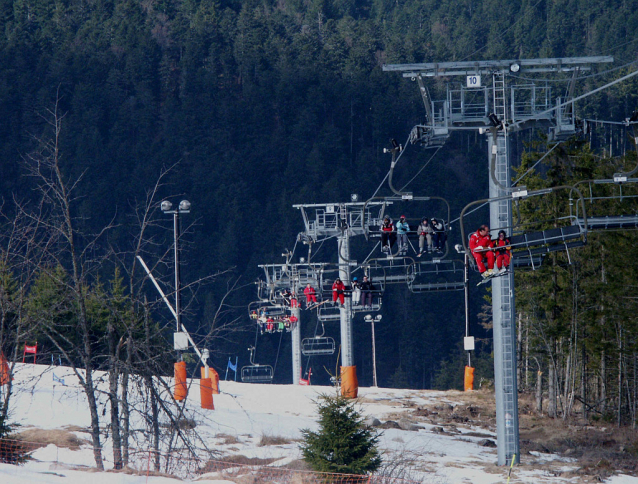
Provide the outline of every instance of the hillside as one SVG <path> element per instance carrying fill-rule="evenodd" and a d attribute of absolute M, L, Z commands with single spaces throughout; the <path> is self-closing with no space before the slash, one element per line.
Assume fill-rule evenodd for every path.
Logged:
<path fill-rule="evenodd" d="M 423 119 L 423 106 L 413 82 L 380 70 L 383 63 L 603 55 L 615 55 L 617 68 L 635 60 L 638 17 L 632 1 L 593 2 L 589 0 L 551 2 L 454 0 L 410 2 L 375 0 L 269 0 L 64 2 L 4 0 L 0 3 L 0 195 L 4 201 L 3 250 L 14 249 L 12 223 L 19 207 L 40 207 L 34 180 L 24 168 L 25 158 L 40 151 L 52 134 L 50 113 L 55 110 L 62 120 L 59 147 L 62 175 L 75 187 L 72 210 L 81 248 L 85 248 L 90 235 L 113 223 L 92 255 L 108 258 L 83 282 L 88 285 L 112 279 L 114 265 L 138 281 L 144 275 L 133 267 L 141 211 L 155 189 L 145 255 L 150 265 L 161 259 L 155 275 L 172 285 L 170 261 L 163 259 L 171 244 L 171 220 L 157 211 L 158 201 L 190 199 L 194 210 L 184 219 L 183 281 L 192 285 L 184 295 L 185 325 L 204 336 L 210 332 L 228 286 L 237 285 L 230 302 L 221 312 L 228 322 L 244 318 L 238 330 L 214 347 L 213 360 L 222 367 L 229 355 L 247 359 L 245 348 L 255 335 L 245 319 L 245 306 L 256 297 L 252 281 L 260 275 L 257 264 L 280 263 L 282 250 L 293 247 L 303 222 L 291 204 L 348 201 L 351 193 L 370 197 L 385 175 L 390 161 L 383 151 L 390 137 L 404 141 L 413 125 Z M 462 370 L 463 355 L 456 347 L 463 334 L 462 298 L 456 295 L 416 296 L 399 291 L 389 292 L 383 312 L 386 321 L 397 321 L 382 336 L 397 350 L 380 353 L 379 377 L 383 384 L 419 388 L 452 388 L 461 380 L 446 376 Z M 415 193 L 449 197 L 455 214 L 468 202 L 486 196 L 485 139 L 466 134 L 454 136 L 413 184 Z M 579 111 L 620 121 L 635 108 L 635 81 L 597 97 Z M 286 340 L 279 355 L 277 341 L 264 341 L 260 348 L 265 361 L 280 360 L 277 382 L 290 382 L 290 350 Z M 431 154 L 411 146 L 409 160 L 397 181 L 408 182 L 428 160 Z M 476 374 L 490 378 L 490 346 L 477 347 L 483 358 Z M 315 259 L 336 262 L 335 250 L 326 243 Z M 370 351 L 358 347 L 355 356 L 359 368 L 370 364 Z M 228 270 L 215 284 L 195 286 L 195 280 Z M 578 85 L 576 95 L 602 81 L 593 77 Z M 357 341 L 367 341 L 369 336 L 362 324 L 355 329 Z M 161 304 L 152 317 L 163 322 L 170 318 Z M 472 298 L 472 315 L 481 312 L 481 295 Z M 476 335 L 487 341 L 491 334 L 475 324 Z M 40 336 L 44 351 L 55 352 L 54 344 Z M 7 355 L 19 342 L 1 341 Z M 68 258 L 61 256 L 45 262 L 61 261 L 69 272 Z M 365 246 L 355 256 L 361 261 L 370 249 Z M 156 295 L 149 288 L 144 294 L 154 301 Z"/>
<path fill-rule="evenodd" d="M 495 484 L 507 481 L 508 469 L 495 466 L 493 395 L 487 391 L 469 393 L 361 388 L 358 406 L 380 432 L 386 473 L 428 484 Z M 185 449 L 176 449 L 173 455 L 179 457 L 170 470 L 187 482 L 246 482 L 245 478 L 231 478 L 230 467 L 243 476 L 256 472 L 254 467 L 240 467 L 244 464 L 304 470 L 297 445 L 301 428 L 314 428 L 316 417 L 312 401 L 318 394 L 334 392 L 331 387 L 242 384 L 230 381 L 221 383 L 222 394 L 215 396 L 215 411 L 204 411 L 199 408 L 197 385 L 192 387 L 183 418 L 183 425 L 200 460 L 197 466 Z M 11 419 L 23 439 L 42 443 L 31 461 L 20 467 L 0 463 L 0 481 L 9 484 L 36 483 L 81 483 L 88 479 L 97 484 L 168 483 L 176 480 L 146 472 L 149 467 L 148 434 L 144 429 L 145 405 L 139 398 L 133 398 L 135 439 L 131 453 L 131 470 L 111 472 L 109 429 L 104 427 L 106 472 L 94 472 L 91 447 L 87 437 L 89 416 L 75 378 L 67 367 L 17 364 L 15 387 L 16 404 Z M 526 399 L 521 397 L 522 464 L 513 469 L 510 483 L 572 483 L 607 482 L 611 484 L 638 483 L 635 435 L 609 426 L 585 425 L 540 417 L 527 410 Z M 228 462 L 223 480 L 214 472 L 205 473 L 219 461 Z M 162 449 L 167 449 L 170 426 L 163 425 Z M 108 414 L 102 396 L 100 406 Z M 204 466 L 204 475 L 194 470 Z"/>

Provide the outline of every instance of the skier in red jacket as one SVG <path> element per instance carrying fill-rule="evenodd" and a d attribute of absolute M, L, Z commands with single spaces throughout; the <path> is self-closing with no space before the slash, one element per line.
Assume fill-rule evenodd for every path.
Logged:
<path fill-rule="evenodd" d="M 489 229 L 487 225 L 481 225 L 477 231 L 470 236 L 469 247 L 476 261 L 479 271 L 484 278 L 494 274 L 494 266 L 495 258 L 493 250 L 486 250 L 492 247 L 492 241 L 489 234 Z M 484 263 L 484 258 L 487 259 L 487 269 Z"/>
<path fill-rule="evenodd" d="M 498 238 L 494 241 L 494 245 L 496 254 L 496 266 L 498 270 L 502 273 L 506 271 L 510 265 L 511 253 L 511 242 L 503 229 L 498 232 Z"/>
<path fill-rule="evenodd" d="M 306 310 L 312 304 L 316 304 L 317 302 L 315 289 L 312 287 L 310 283 L 308 283 L 306 287 L 303 291 L 306 297 Z"/>
<path fill-rule="evenodd" d="M 338 277 L 333 284 L 332 288 L 333 294 L 333 302 L 339 301 L 342 306 L 344 305 L 344 296 L 345 286 L 342 281 Z"/>

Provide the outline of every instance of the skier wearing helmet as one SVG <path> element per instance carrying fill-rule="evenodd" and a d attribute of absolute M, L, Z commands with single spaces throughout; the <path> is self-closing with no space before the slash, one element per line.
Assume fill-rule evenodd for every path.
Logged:
<path fill-rule="evenodd" d="M 399 250 L 399 254 L 403 254 L 407 252 L 408 246 L 408 233 L 410 229 L 409 225 L 406 221 L 405 215 L 401 215 L 400 219 L 396 226 L 397 235 L 398 235 Z"/>
<path fill-rule="evenodd" d="M 352 282 L 352 302 L 353 306 L 359 305 L 361 294 L 361 285 L 357 277 L 353 277 Z"/>

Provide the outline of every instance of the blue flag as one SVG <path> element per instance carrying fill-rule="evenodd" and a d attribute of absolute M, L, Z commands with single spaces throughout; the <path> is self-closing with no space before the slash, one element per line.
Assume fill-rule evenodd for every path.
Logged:
<path fill-rule="evenodd" d="M 65 386 L 66 386 L 64 380 L 64 379 L 57 377 L 54 373 L 52 374 L 53 378 L 53 382 L 58 382 Z"/>
<path fill-rule="evenodd" d="M 228 364 L 228 368 L 236 372 L 237 370 L 237 363 L 233 364 L 230 359 L 230 357 L 229 356 Z"/>

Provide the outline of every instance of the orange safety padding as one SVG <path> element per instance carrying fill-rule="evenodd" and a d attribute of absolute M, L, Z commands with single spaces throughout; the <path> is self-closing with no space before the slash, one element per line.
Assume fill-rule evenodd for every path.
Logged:
<path fill-rule="evenodd" d="M 474 375 L 474 368 L 469 366 L 465 366 L 465 368 L 464 387 L 465 391 L 472 391 L 473 389 Z"/>
<path fill-rule="evenodd" d="M 211 379 L 213 394 L 219 394 L 219 375 L 217 371 L 213 368 L 209 366 L 209 374 L 207 377 Z M 201 367 L 201 379 L 206 378 L 206 372 L 205 367 Z"/>
<path fill-rule="evenodd" d="M 175 380 L 174 398 L 178 401 L 184 400 L 187 396 L 186 366 L 185 362 L 181 361 L 174 364 Z"/>
<path fill-rule="evenodd" d="M 219 394 L 219 375 L 217 371 L 211 367 L 209 373 L 211 377 L 213 394 Z"/>
<path fill-rule="evenodd" d="M 356 366 L 346 366 L 348 367 L 341 366 L 341 395 L 346 398 L 357 398 L 358 394 L 358 382 L 356 372 Z"/>
<path fill-rule="evenodd" d="M 3 385 L 8 384 L 11 380 L 10 368 L 7 360 L 2 352 L 0 352 L 0 386 Z"/>
<path fill-rule="evenodd" d="M 213 390 L 212 385 L 211 378 L 201 378 L 200 381 L 201 408 L 205 409 L 214 410 L 213 395 Z"/>

